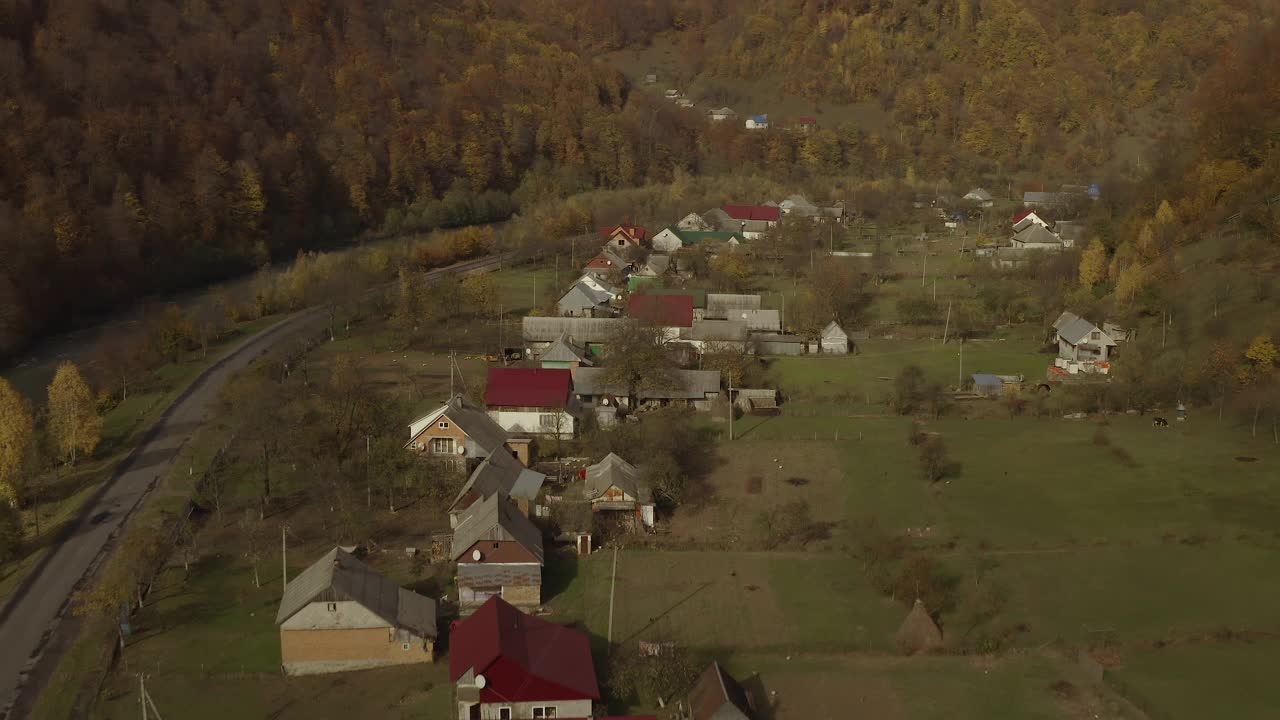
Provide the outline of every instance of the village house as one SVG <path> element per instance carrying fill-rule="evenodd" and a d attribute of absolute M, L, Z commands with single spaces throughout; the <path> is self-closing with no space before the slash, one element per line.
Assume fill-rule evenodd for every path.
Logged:
<path fill-rule="evenodd" d="M 667 254 L 652 253 L 641 262 L 633 264 L 631 278 L 641 278 L 656 279 L 665 276 L 671 264 L 671 256 Z"/>
<path fill-rule="evenodd" d="M 689 213 L 677 223 L 676 228 L 680 230 L 689 231 L 705 231 L 715 229 L 713 225 L 705 220 L 702 216 L 697 213 Z"/>
<path fill-rule="evenodd" d="M 566 369 L 570 370 L 585 366 L 591 366 L 595 363 L 588 357 L 588 353 L 584 347 L 575 343 L 567 333 L 562 333 L 560 337 L 542 352 L 538 358 L 540 367 L 551 369 Z"/>
<path fill-rule="evenodd" d="M 491 597 L 499 597 L 521 609 L 532 610 L 541 604 L 541 573 L 544 560 L 542 533 L 506 495 L 495 493 L 459 513 L 453 536 L 451 558 L 457 565 L 458 608 L 461 614 L 466 615 L 478 608 Z"/>
<path fill-rule="evenodd" d="M 1064 207 L 1070 203 L 1074 196 L 1070 193 L 1052 192 L 1039 192 L 1030 191 L 1024 192 L 1023 199 L 1023 203 L 1024 207 L 1050 207 L 1059 208 Z"/>
<path fill-rule="evenodd" d="M 499 597 L 493 597 L 453 628 L 450 639 L 450 680 L 455 684 L 456 720 L 590 719 L 593 715 L 593 704 L 601 699 L 588 637 L 581 632 L 523 613 Z"/>
<path fill-rule="evenodd" d="M 347 671 L 380 666 L 433 662 L 437 629 L 437 613 L 434 601 L 397 585 L 346 551 L 336 547 L 286 584 L 276 618 L 280 630 L 281 662 L 286 675 L 301 675 Z"/>
<path fill-rule="evenodd" d="M 761 130 L 768 129 L 769 125 L 768 114 L 758 114 L 748 117 L 744 124 L 745 128 L 749 130 Z"/>
<path fill-rule="evenodd" d="M 742 223 L 731 217 L 726 211 L 721 208 L 712 208 L 703 213 L 701 216 L 706 224 L 713 230 L 731 232 L 740 232 L 742 228 Z"/>
<path fill-rule="evenodd" d="M 612 314 L 611 302 L 620 296 L 618 292 L 597 278 L 588 275 L 576 282 L 557 302 L 557 308 L 561 316 L 572 317 L 584 317 L 607 316 Z"/>
<path fill-rule="evenodd" d="M 609 339 L 622 325 L 624 321 L 619 318 L 592 318 L 527 316 L 522 319 L 522 340 L 529 357 L 536 357 L 553 343 L 562 335 L 566 334 L 573 338 L 575 342 L 592 354 L 607 343 Z"/>
<path fill-rule="evenodd" d="M 758 415 L 774 415 L 779 414 L 778 393 L 777 389 L 761 388 L 732 388 L 731 392 L 734 406 L 738 408 L 744 413 Z"/>
<path fill-rule="evenodd" d="M 695 320 L 691 328 L 680 330 L 679 341 L 702 353 L 746 352 L 749 330 L 747 322 L 739 320 L 707 320 Z"/>
<path fill-rule="evenodd" d="M 998 397 L 1002 394 L 1004 385 L 1000 378 L 992 374 L 980 373 L 976 373 L 971 376 L 974 392 L 987 397 Z"/>
<path fill-rule="evenodd" d="M 680 717 L 684 720 L 753 720 L 754 705 L 746 690 L 714 661 L 711 666 L 701 674 L 686 699 Z"/>
<path fill-rule="evenodd" d="M 726 106 L 709 110 L 707 112 L 708 115 L 713 122 L 720 122 L 726 120 L 735 118 L 737 114 L 734 110 Z"/>
<path fill-rule="evenodd" d="M 576 407 L 572 401 L 570 371 L 565 369 L 489 367 L 485 399 L 491 417 L 508 432 L 520 434 L 525 433 L 572 439 L 576 433 Z"/>
<path fill-rule="evenodd" d="M 1062 239 L 1042 225 L 1030 223 L 1022 230 L 1015 233 L 1011 238 L 1010 247 L 1022 250 L 1042 250 L 1056 252 L 1063 250 Z"/>
<path fill-rule="evenodd" d="M 743 236 L 748 240 L 761 238 L 772 228 L 776 226 L 781 218 L 781 208 L 777 206 L 769 206 L 733 205 L 727 204 L 721 207 L 725 214 L 734 221 L 740 224 L 740 230 Z M 732 227 L 722 229 L 733 230 Z"/>
<path fill-rule="evenodd" d="M 682 329 L 691 328 L 694 320 L 693 297 L 683 294 L 659 294 L 639 293 L 628 296 L 627 316 L 647 324 L 663 328 L 668 341 L 676 339 Z"/>
<path fill-rule="evenodd" d="M 1084 222 L 1076 221 L 1067 221 L 1063 220 L 1055 223 L 1053 227 L 1053 231 L 1062 241 L 1063 247 L 1069 249 L 1074 247 L 1078 244 L 1083 245 L 1087 238 L 1087 227 Z"/>
<path fill-rule="evenodd" d="M 639 226 L 625 224 L 600 228 L 599 233 L 601 238 L 606 241 L 606 246 L 621 254 L 627 247 L 644 247 L 647 236 L 646 229 Z"/>
<path fill-rule="evenodd" d="M 604 249 L 588 261 L 583 268 L 584 274 L 593 276 L 602 281 L 616 277 L 623 280 L 633 265 L 619 254 L 610 249 Z"/>
<path fill-rule="evenodd" d="M 720 372 L 716 370 L 673 370 L 663 386 L 641 389 L 637 394 L 638 407 L 687 406 L 700 411 L 710 411 L 713 401 L 720 395 Z M 631 407 L 627 387 L 607 381 L 607 368 L 580 368 L 574 372 L 574 395 L 586 409 Z"/>
<path fill-rule="evenodd" d="M 803 196 L 798 194 L 789 196 L 777 205 L 780 209 L 783 216 L 788 216 L 816 218 L 839 221 L 844 220 L 844 208 L 840 206 L 834 206 L 820 207 L 813 203 Z"/>
<path fill-rule="evenodd" d="M 470 475 L 447 509 L 452 527 L 456 527 L 463 513 L 475 504 L 499 494 L 517 506 L 527 516 L 535 504 L 546 478 L 544 474 L 528 468 L 517 459 L 506 453 L 496 453 L 482 461 Z"/>
<path fill-rule="evenodd" d="M 1022 231 L 1034 224 L 1048 229 L 1050 225 L 1033 210 L 1025 210 L 1014 215 L 1012 219 L 1012 231 L 1015 233 Z"/>
<path fill-rule="evenodd" d="M 981 207 L 988 208 L 994 206 L 994 199 L 990 192 L 983 188 L 979 187 L 971 190 L 963 196 L 964 200 L 974 203 Z"/>
<path fill-rule="evenodd" d="M 1088 321 L 1068 311 L 1064 311 L 1053 324 L 1059 349 L 1055 365 L 1073 374 L 1080 372 L 1096 372 L 1104 374 L 1108 372 L 1110 349 L 1116 346 L 1116 342 L 1102 330 Z"/>
<path fill-rule="evenodd" d="M 584 493 L 594 513 L 605 513 L 619 515 L 630 523 L 652 529 L 654 522 L 654 505 L 652 489 L 640 471 L 633 465 L 614 453 L 610 453 L 599 462 L 586 468 L 584 480 Z"/>
<path fill-rule="evenodd" d="M 721 247 L 736 247 L 744 240 L 739 232 L 721 231 L 685 230 L 676 226 L 672 226 L 663 229 L 653 237 L 653 246 L 655 251 L 667 253 L 673 253 L 683 248 L 705 243 L 717 250 Z"/>
<path fill-rule="evenodd" d="M 820 352 L 832 354 L 847 354 L 849 350 L 849 335 L 834 321 L 832 321 L 822 330 L 818 345 Z"/>
<path fill-rule="evenodd" d="M 818 122 L 816 117 L 810 116 L 802 116 L 797 118 L 793 126 L 794 130 L 802 134 L 810 134 L 818 128 Z"/>
<path fill-rule="evenodd" d="M 464 469 L 504 447 L 508 439 L 508 433 L 490 417 L 485 409 L 468 400 L 461 394 L 456 394 L 441 406 L 413 421 L 409 426 L 409 439 L 404 448 L 415 450 Z"/>

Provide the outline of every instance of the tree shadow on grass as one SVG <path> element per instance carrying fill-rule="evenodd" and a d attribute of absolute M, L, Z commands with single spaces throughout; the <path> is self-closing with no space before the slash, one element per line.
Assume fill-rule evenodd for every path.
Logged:
<path fill-rule="evenodd" d="M 554 549 L 547 558 L 542 577 L 542 590 L 544 602 L 549 602 L 567 590 L 578 576 L 580 559 L 574 551 L 563 549 Z"/>

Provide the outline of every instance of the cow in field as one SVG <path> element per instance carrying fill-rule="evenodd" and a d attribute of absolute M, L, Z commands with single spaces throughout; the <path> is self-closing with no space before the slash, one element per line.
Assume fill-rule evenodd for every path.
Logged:
<path fill-rule="evenodd" d="M 1160 417 L 1155 417 L 1153 420 L 1153 427 L 1168 427 L 1169 425 L 1167 419 Z"/>

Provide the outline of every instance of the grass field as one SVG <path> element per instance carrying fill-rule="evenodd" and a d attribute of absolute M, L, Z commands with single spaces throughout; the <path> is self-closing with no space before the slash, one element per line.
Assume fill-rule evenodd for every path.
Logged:
<path fill-rule="evenodd" d="M 729 650 L 805 649 L 814 651 L 885 650 L 906 611 L 878 595 L 866 584 L 856 561 L 838 554 L 830 554 L 622 550 L 619 554 L 612 640 L 625 646 L 640 641 L 676 641 L 691 647 Z M 613 558 L 612 551 L 599 551 L 580 561 L 569 586 L 550 603 L 563 618 L 580 618 L 596 641 L 609 637 L 609 587 Z M 734 618 L 732 622 L 711 619 Z"/>
<path fill-rule="evenodd" d="M 1268 720 L 1275 717 L 1280 706 L 1280 686 L 1274 680 L 1275 661 L 1280 655 L 1280 640 L 1273 638 L 1225 645 L 1212 642 L 1182 644 L 1139 653 L 1127 658 L 1121 667 L 1108 672 L 1108 679 L 1154 720 L 1196 720 L 1203 718 L 1228 716 L 1240 720 Z"/>

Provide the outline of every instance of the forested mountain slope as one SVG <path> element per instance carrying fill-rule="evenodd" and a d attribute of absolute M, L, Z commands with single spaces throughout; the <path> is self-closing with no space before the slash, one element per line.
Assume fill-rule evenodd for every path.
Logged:
<path fill-rule="evenodd" d="M 718 173 L 745 170 L 786 179 L 839 175 L 870 179 L 995 177 L 1020 168 L 1086 175 L 1103 160 L 1135 108 L 1164 104 L 1178 119 L 1201 74 L 1269 4 L 1232 0 L 1082 0 L 863 0 L 859 2 L 682 0 L 532 0 L 195 2 L 114 0 L 6 0 L 0 4 L 0 244 L 0 357 L 37 335 L 148 294 L 197 284 L 344 239 L 369 226 L 421 228 L 488 220 L 549 195 L 670 180 L 675 172 Z M 872 135 L 853 127 L 825 127 L 810 136 L 750 133 L 642 92 L 601 58 L 610 49 L 645 43 L 660 33 L 679 36 L 681 60 L 709 79 L 777 75 L 798 93 L 827 102 L 875 100 L 893 117 L 890 131 Z"/>

